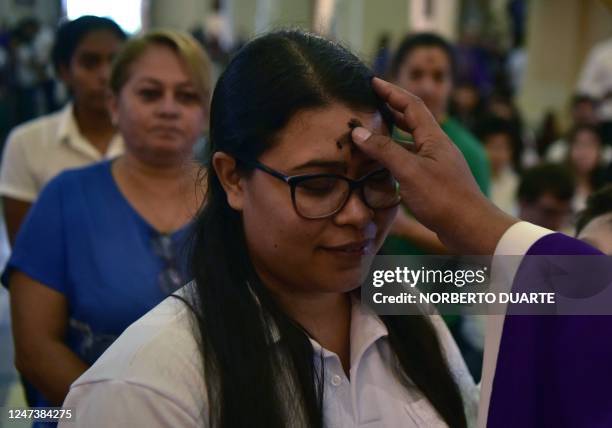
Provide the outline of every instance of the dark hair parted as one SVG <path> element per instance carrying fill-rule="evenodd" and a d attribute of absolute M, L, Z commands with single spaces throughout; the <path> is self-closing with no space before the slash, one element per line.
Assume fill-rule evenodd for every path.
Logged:
<path fill-rule="evenodd" d="M 612 213 L 612 184 L 608 184 L 597 191 L 591 194 L 587 200 L 586 208 L 578 214 L 576 225 L 576 236 L 594 219 L 606 214 Z"/>
<path fill-rule="evenodd" d="M 513 146 L 513 150 L 515 149 L 514 144 L 514 139 L 516 134 L 513 125 L 511 121 L 495 116 L 488 116 L 483 118 L 475 128 L 474 132 L 477 137 L 485 146 L 488 138 L 494 135 L 502 134 L 508 136 Z"/>
<path fill-rule="evenodd" d="M 425 32 L 420 33 L 408 34 L 401 42 L 396 51 L 391 63 L 391 76 L 397 76 L 401 66 L 415 49 L 420 48 L 438 48 L 444 52 L 448 58 L 451 74 L 451 78 L 455 79 L 456 69 L 456 63 L 455 54 L 452 45 L 441 36 L 435 33 Z"/>
<path fill-rule="evenodd" d="M 58 28 L 51 54 L 52 61 L 57 71 L 62 66 L 68 66 L 81 41 L 89 34 L 96 31 L 108 31 L 112 33 L 120 40 L 126 40 L 127 36 L 125 32 L 121 29 L 119 25 L 109 18 L 87 15 L 78 18 L 72 21 L 68 21 L 64 23 Z"/>
<path fill-rule="evenodd" d="M 594 136 L 600 146 L 600 150 L 602 150 L 602 134 L 600 129 L 598 126 L 587 124 L 580 124 L 575 126 L 568 132 L 567 139 L 569 146 L 566 162 L 571 171 L 572 168 L 571 157 L 570 153 L 573 147 L 577 142 L 577 137 L 583 133 L 589 133 Z M 589 172 L 589 184 L 593 190 L 597 190 L 606 183 L 605 171 L 601 165 L 597 165 Z"/>
<path fill-rule="evenodd" d="M 591 96 L 586 94 L 581 93 L 577 93 L 572 96 L 570 101 L 570 105 L 572 108 L 580 104 L 584 103 L 588 103 L 592 105 L 595 108 L 597 104 L 597 100 Z"/>
<path fill-rule="evenodd" d="M 588 132 L 595 136 L 600 143 L 602 138 L 599 127 L 595 125 L 587 124 L 579 124 L 572 127 L 569 131 L 567 135 L 567 142 L 571 145 L 575 142 L 576 138 L 580 133 L 584 132 Z"/>
<path fill-rule="evenodd" d="M 551 194 L 558 199 L 564 201 L 568 201 L 574 196 L 575 188 L 575 182 L 571 173 L 565 166 L 551 163 L 545 163 L 525 170 L 521 178 L 518 190 L 518 201 L 532 203 L 537 201 L 540 197 L 547 193 Z"/>
<path fill-rule="evenodd" d="M 288 316 L 272 297 L 256 273 L 248 252 L 240 213 L 229 207 L 226 195 L 214 170 L 209 168 L 207 202 L 196 219 L 192 256 L 192 270 L 197 292 L 192 307 L 197 321 L 195 333 L 200 342 L 211 427 L 254 427 L 323 426 L 323 369 L 303 328 Z M 298 111 L 324 107 L 338 102 L 360 111 L 380 111 L 389 126 L 389 113 L 371 88 L 372 73 L 358 58 L 339 45 L 317 36 L 299 31 L 285 30 L 266 34 L 250 42 L 235 56 L 219 79 L 212 96 L 209 165 L 213 153 L 219 151 L 248 160 L 255 159 L 274 143 L 275 137 Z M 389 331 L 389 339 L 403 372 L 403 381 L 410 379 L 430 401 L 445 421 L 452 427 L 465 427 L 466 422 L 461 395 L 449 369 L 433 326 L 426 317 L 381 317 Z M 247 165 L 242 165 L 244 173 L 249 173 Z"/>

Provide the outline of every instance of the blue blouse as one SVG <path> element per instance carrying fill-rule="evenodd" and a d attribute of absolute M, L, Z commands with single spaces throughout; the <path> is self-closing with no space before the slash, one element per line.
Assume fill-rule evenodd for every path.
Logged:
<path fill-rule="evenodd" d="M 20 229 L 9 261 L 2 276 L 3 283 L 7 286 L 11 271 L 18 270 L 35 280 L 63 294 L 68 301 L 69 323 L 67 334 L 67 345 L 90 366 L 127 327 L 159 303 L 172 291 L 187 281 L 187 241 L 189 226 L 184 227 L 169 235 L 162 235 L 137 213 L 120 191 L 111 173 L 112 161 L 105 161 L 94 165 L 61 173 L 45 187 Z"/>

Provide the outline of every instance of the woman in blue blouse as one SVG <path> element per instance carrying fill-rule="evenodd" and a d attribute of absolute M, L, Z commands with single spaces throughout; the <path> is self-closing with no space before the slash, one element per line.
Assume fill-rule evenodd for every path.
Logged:
<path fill-rule="evenodd" d="M 93 363 L 125 328 L 156 305 L 188 279 L 180 252 L 184 250 L 188 227 L 203 198 L 198 182 L 198 167 L 193 159 L 193 147 L 203 133 L 207 123 L 210 88 L 210 67 L 208 59 L 195 40 L 183 34 L 159 30 L 130 41 L 117 59 L 112 72 L 110 102 L 113 118 L 125 141 L 126 154 L 114 160 L 63 173 L 47 185 L 18 234 L 13 253 L 2 278 L 10 289 L 17 369 L 39 392 L 35 405 L 57 405 L 62 403 L 71 383 Z"/>

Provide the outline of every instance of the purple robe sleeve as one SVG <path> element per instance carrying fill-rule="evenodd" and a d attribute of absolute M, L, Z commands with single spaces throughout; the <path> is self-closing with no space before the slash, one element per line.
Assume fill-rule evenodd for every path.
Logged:
<path fill-rule="evenodd" d="M 612 427 L 612 316 L 511 315 L 507 315 L 504 323 L 488 412 L 487 427 L 590 427 Z M 561 234 L 556 233 L 542 237 L 529 248 L 527 255 L 601 255 L 598 251 L 580 241 Z M 520 282 L 521 264 L 514 283 Z"/>

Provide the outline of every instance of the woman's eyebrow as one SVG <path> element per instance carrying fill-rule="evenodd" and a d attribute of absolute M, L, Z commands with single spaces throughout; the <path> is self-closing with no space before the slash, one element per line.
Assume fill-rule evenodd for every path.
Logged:
<path fill-rule="evenodd" d="M 304 163 L 292 168 L 291 171 L 297 171 L 306 170 L 312 168 L 319 168 L 332 169 L 339 170 L 337 169 L 345 170 L 347 169 L 347 165 L 345 161 L 338 160 L 320 159 L 313 159 Z"/>
<path fill-rule="evenodd" d="M 143 77 L 139 77 L 136 81 L 137 84 L 147 84 L 162 85 L 162 82 L 152 77 L 146 76 L 141 76 Z"/>
<path fill-rule="evenodd" d="M 185 81 L 184 81 L 176 83 L 174 86 L 179 89 L 195 89 L 195 85 L 189 80 Z"/>
<path fill-rule="evenodd" d="M 140 76 L 135 82 L 141 84 L 146 83 L 155 85 L 164 86 L 166 82 L 164 82 L 154 77 L 144 75 L 146 76 Z M 188 89 L 195 88 L 195 85 L 189 79 L 184 81 L 174 82 L 169 83 L 173 86 L 178 89 Z"/>

